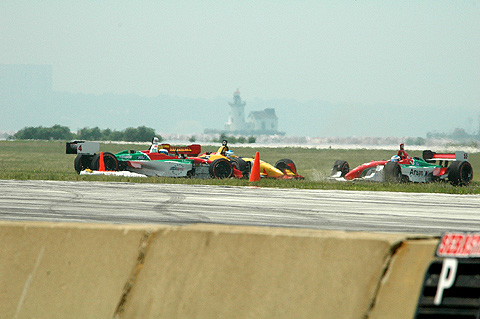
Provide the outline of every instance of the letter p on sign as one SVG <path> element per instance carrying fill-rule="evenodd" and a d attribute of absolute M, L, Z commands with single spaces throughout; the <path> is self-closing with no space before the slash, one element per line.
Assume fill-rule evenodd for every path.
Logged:
<path fill-rule="evenodd" d="M 442 269 L 440 275 L 436 293 L 434 300 L 434 305 L 441 305 L 444 290 L 451 288 L 455 281 L 458 264 L 457 259 L 451 258 L 447 258 L 443 260 Z"/>

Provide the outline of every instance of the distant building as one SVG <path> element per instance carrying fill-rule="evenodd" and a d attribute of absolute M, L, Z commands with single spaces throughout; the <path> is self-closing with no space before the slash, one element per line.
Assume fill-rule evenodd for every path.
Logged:
<path fill-rule="evenodd" d="M 278 131 L 278 118 L 276 115 L 274 108 L 267 108 L 262 111 L 256 111 L 250 112 L 246 120 L 245 119 L 245 110 L 246 102 L 241 99 L 239 90 L 237 89 L 233 94 L 233 102 L 229 102 L 230 111 L 227 123 L 225 123 L 224 130 L 210 129 L 206 129 L 204 133 L 222 133 L 246 135 L 283 135 L 286 133 Z"/>
<path fill-rule="evenodd" d="M 261 131 L 278 132 L 278 119 L 275 112 L 275 108 L 267 108 L 262 111 L 255 111 L 250 113 L 247 120 L 247 124 L 251 127 L 253 131 Z"/>

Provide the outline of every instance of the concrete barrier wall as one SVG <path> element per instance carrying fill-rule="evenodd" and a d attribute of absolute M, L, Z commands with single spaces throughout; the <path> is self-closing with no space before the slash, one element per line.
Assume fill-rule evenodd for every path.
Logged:
<path fill-rule="evenodd" d="M 374 319 L 380 319 L 413 318 L 414 316 L 419 296 L 426 271 L 433 258 L 438 241 L 434 239 L 423 239 L 421 240 L 405 240 L 395 253 L 381 284 L 375 305 L 369 318 Z"/>
<path fill-rule="evenodd" d="M 205 225 L 183 226 L 128 226 L 65 224 L 19 223 L 2 222 L 0 226 L 0 317 L 11 318 L 267 318 L 403 318 L 397 315 L 414 312 L 426 265 L 433 257 L 434 240 L 409 241 L 402 235 L 351 233 L 346 232 Z M 414 308 L 406 311 L 397 305 L 408 302 Z M 395 316 L 386 317 L 396 303 L 398 309 Z"/>
<path fill-rule="evenodd" d="M 138 247 L 145 232 L 145 229 L 130 227 L 111 227 L 76 224 L 72 225 L 54 224 L 0 223 L 0 318 L 111 318 L 117 306 L 123 290 L 138 256 Z"/>

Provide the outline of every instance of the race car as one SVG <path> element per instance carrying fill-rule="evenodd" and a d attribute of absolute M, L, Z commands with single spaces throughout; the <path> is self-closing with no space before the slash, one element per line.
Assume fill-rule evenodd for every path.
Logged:
<path fill-rule="evenodd" d="M 222 144 L 216 152 L 210 153 L 204 153 L 198 158 L 209 160 L 214 162 L 218 160 L 227 160 L 232 164 L 233 170 L 232 174 L 236 177 L 239 178 L 243 177 L 248 178 L 254 161 L 254 157 L 242 157 L 236 156 L 232 150 L 228 146 L 228 141 L 223 139 Z M 294 162 L 289 159 L 281 159 L 276 162 L 274 166 L 264 161 L 260 160 L 260 176 L 264 178 L 269 177 L 269 178 L 288 179 L 304 179 L 304 177 L 298 174 Z M 237 170 L 242 173 L 238 174 Z"/>
<path fill-rule="evenodd" d="M 420 183 L 424 182 L 447 181 L 456 186 L 464 186 L 469 184 L 473 178 L 473 169 L 471 165 L 468 161 L 468 153 L 460 151 L 453 153 L 436 153 L 429 150 L 423 151 L 423 159 L 418 157 L 410 157 L 404 149 L 404 144 L 400 144 L 400 148 L 396 155 L 392 156 L 390 160 L 372 161 L 361 165 L 351 170 L 347 161 L 339 160 L 335 162 L 331 172 L 331 178 L 338 180 L 349 180 L 360 179 L 372 181 L 398 183 L 399 182 L 415 182 Z"/>
<path fill-rule="evenodd" d="M 98 142 L 76 141 L 66 143 L 66 154 L 77 154 L 74 163 L 74 167 L 78 174 L 85 170 L 98 171 L 101 165 L 101 159 L 103 159 L 104 170 L 112 172 L 119 171 L 129 171 L 149 176 L 176 177 L 191 177 L 208 178 L 208 166 L 205 170 L 200 164 L 195 167 L 195 160 L 187 158 L 189 156 L 197 156 L 201 151 L 201 146 L 197 144 L 180 147 L 175 147 L 168 144 L 158 144 L 158 139 L 154 137 L 151 147 L 147 150 L 141 151 L 129 150 L 125 150 L 115 154 L 108 152 L 99 152 L 100 145 Z"/>

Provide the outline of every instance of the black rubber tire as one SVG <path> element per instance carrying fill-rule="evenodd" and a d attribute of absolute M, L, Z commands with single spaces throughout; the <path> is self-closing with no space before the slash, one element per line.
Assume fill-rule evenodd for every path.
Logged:
<path fill-rule="evenodd" d="M 241 158 L 239 157 L 234 157 L 230 159 L 230 160 L 233 166 L 241 172 L 242 172 L 243 177 L 248 177 L 249 173 L 250 175 L 250 171 L 248 168 L 247 162 Z"/>
<path fill-rule="evenodd" d="M 118 160 L 117 158 L 118 164 L 118 171 L 123 171 L 127 170 L 127 168 L 128 166 L 126 161 L 118 161 Z"/>
<path fill-rule="evenodd" d="M 231 162 L 234 167 L 238 170 L 242 172 L 244 174 L 246 170 L 247 166 L 246 162 L 242 158 L 234 157 L 235 158 L 231 158 Z"/>
<path fill-rule="evenodd" d="M 337 160 L 334 164 L 334 165 L 331 172 L 331 176 L 335 175 L 337 172 L 341 172 L 341 177 L 343 177 L 351 170 L 347 161 L 339 160 Z"/>
<path fill-rule="evenodd" d="M 114 154 L 113 154 L 109 152 L 104 152 L 103 154 L 105 170 L 108 171 L 118 171 L 119 169 L 119 164 L 117 159 Z M 100 153 L 94 155 L 91 162 L 91 166 L 92 170 L 98 170 L 99 168 Z"/>
<path fill-rule="evenodd" d="M 214 178 L 220 179 L 229 178 L 233 175 L 233 166 L 231 162 L 224 158 L 218 158 L 211 163 L 209 167 L 209 172 L 211 177 Z"/>
<path fill-rule="evenodd" d="M 466 161 L 454 161 L 448 168 L 448 179 L 451 184 L 455 186 L 466 186 L 470 183 L 473 178 L 473 169 L 470 163 Z"/>
<path fill-rule="evenodd" d="M 77 173 L 80 174 L 81 171 L 87 169 L 91 168 L 91 161 L 92 157 L 93 156 L 89 155 L 78 154 L 75 159 L 74 162 L 74 168 Z"/>
<path fill-rule="evenodd" d="M 400 183 L 402 180 L 402 174 L 400 164 L 397 162 L 392 162 L 390 161 L 385 164 L 384 170 L 385 180 L 388 183 Z"/>
<path fill-rule="evenodd" d="M 275 167 L 283 172 L 287 169 L 291 171 L 292 171 L 292 165 L 293 167 L 293 173 L 296 174 L 296 167 L 293 161 L 289 159 L 280 159 L 275 163 Z"/>

